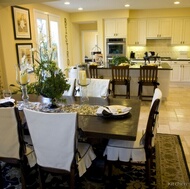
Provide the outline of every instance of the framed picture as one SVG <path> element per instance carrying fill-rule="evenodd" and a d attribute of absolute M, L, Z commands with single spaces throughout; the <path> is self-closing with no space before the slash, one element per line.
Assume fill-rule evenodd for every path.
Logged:
<path fill-rule="evenodd" d="M 28 68 L 28 72 L 33 72 L 33 66 L 34 60 L 31 49 L 32 49 L 33 46 L 32 43 L 17 43 L 16 45 L 17 57 L 18 65 L 20 66 L 21 61 L 22 63 L 22 59 L 25 55 L 26 60 L 24 61 L 27 61 L 29 69 Z"/>
<path fill-rule="evenodd" d="M 29 9 L 24 8 L 16 6 L 12 6 L 11 9 L 12 7 L 12 17 L 13 21 L 14 35 L 15 39 L 31 39 L 31 33 L 30 18 Z"/>

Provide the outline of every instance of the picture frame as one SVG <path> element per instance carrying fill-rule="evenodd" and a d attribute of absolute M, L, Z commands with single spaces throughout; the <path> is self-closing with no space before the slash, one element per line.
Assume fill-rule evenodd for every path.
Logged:
<path fill-rule="evenodd" d="M 26 56 L 26 60 L 28 63 L 28 71 L 29 73 L 34 71 L 33 69 L 34 59 L 31 49 L 33 48 L 33 44 L 31 43 L 16 43 L 16 47 L 17 57 L 18 66 L 20 67 L 20 63 L 21 63 L 23 57 Z"/>
<path fill-rule="evenodd" d="M 12 11 L 12 18 L 13 22 L 14 34 L 15 39 L 31 39 L 31 33 L 30 18 L 30 14 L 29 9 L 17 6 L 13 6 L 11 7 Z"/>

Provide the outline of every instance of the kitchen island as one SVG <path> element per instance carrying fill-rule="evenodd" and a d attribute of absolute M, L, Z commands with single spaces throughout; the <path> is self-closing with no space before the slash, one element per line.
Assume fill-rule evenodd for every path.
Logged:
<path fill-rule="evenodd" d="M 169 90 L 170 78 L 170 73 L 172 69 L 169 65 L 168 63 L 163 63 L 159 66 L 158 67 L 158 82 L 160 83 L 159 87 L 161 90 L 163 94 L 163 98 L 166 99 L 167 99 L 168 94 Z M 130 66 L 130 72 L 131 80 L 130 89 L 131 97 L 139 96 L 138 95 L 138 80 L 140 72 L 140 65 L 144 65 L 144 63 L 141 63 L 137 62 L 139 63 L 134 63 L 134 64 Z M 108 78 L 111 79 L 112 77 L 111 71 L 111 67 L 109 66 L 105 66 L 103 67 L 99 67 L 98 70 L 98 75 L 101 76 L 106 79 Z M 153 87 L 152 87 L 146 86 L 148 87 L 143 87 L 143 94 L 146 95 L 151 95 L 153 90 Z M 125 86 L 116 86 L 116 92 L 118 93 L 125 94 Z"/>

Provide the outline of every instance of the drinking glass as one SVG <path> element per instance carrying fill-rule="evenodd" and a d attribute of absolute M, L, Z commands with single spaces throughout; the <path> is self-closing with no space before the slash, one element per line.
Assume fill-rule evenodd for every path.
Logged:
<path fill-rule="evenodd" d="M 12 95 L 11 90 L 7 89 L 6 89 L 4 90 L 3 91 L 3 95 L 4 99 L 9 100 L 10 100 Z"/>

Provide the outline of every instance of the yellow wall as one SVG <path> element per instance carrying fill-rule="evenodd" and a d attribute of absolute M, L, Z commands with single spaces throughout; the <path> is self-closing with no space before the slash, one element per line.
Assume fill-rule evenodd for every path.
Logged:
<path fill-rule="evenodd" d="M 31 25 L 32 31 L 32 40 L 15 40 L 14 37 L 12 20 L 11 7 L 0 7 L 0 70 L 3 74 L 4 82 L 7 85 L 14 83 L 15 85 L 15 71 L 14 67 L 17 62 L 16 50 L 15 43 L 35 43 L 34 20 L 33 10 L 35 9 L 53 14 L 60 16 L 61 20 L 61 42 L 63 50 L 62 54 L 64 58 L 61 64 L 62 68 L 66 67 L 67 59 L 66 61 L 67 55 L 65 41 L 65 33 L 64 18 L 67 18 L 68 34 L 69 53 L 70 65 L 75 65 L 82 62 L 81 49 L 81 31 L 85 29 L 83 24 L 87 24 L 96 23 L 97 30 L 98 34 L 98 42 L 99 46 L 103 51 L 104 55 L 105 44 L 104 33 L 104 19 L 111 18 L 136 18 L 159 17 L 183 17 L 187 16 L 190 17 L 190 8 L 178 9 L 166 9 L 158 10 L 160 9 L 152 10 L 124 10 L 102 11 L 72 13 L 70 14 L 60 10 L 49 7 L 45 5 L 37 4 L 29 4 L 27 5 L 21 5 L 21 7 L 29 8 L 30 10 Z"/>
<path fill-rule="evenodd" d="M 4 80 L 4 87 L 6 87 L 13 83 L 14 84 L 16 84 L 16 79 L 15 81 L 16 76 L 15 71 L 15 65 L 17 64 L 16 43 L 31 43 L 35 44 L 36 40 L 35 39 L 34 21 L 34 17 L 33 13 L 34 9 L 46 12 L 60 16 L 61 22 L 61 36 L 62 34 L 61 43 L 64 50 L 65 48 L 65 39 L 64 37 L 65 35 L 64 18 L 68 18 L 67 19 L 70 24 L 70 21 L 69 14 L 64 12 L 44 5 L 36 4 L 32 4 L 28 5 L 21 5 L 21 7 L 29 8 L 30 12 L 31 30 L 32 36 L 32 40 L 16 40 L 14 39 L 13 26 L 12 20 L 11 7 L 10 6 L 4 7 L 0 7 L 0 40 L 1 38 L 0 47 L 0 62 L 1 66 L 0 67 L 2 70 L 2 76 Z M 66 51 L 61 52 L 63 53 L 64 57 L 61 68 L 66 67 Z M 70 33 L 70 28 L 68 28 L 68 33 Z M 71 51 L 71 45 L 69 50 Z"/>

